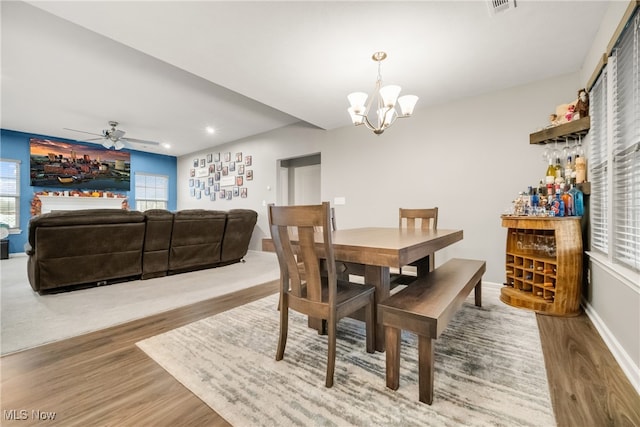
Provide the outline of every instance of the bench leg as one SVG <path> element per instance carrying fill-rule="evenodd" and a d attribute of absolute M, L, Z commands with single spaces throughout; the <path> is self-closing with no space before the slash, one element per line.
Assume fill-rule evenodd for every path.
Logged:
<path fill-rule="evenodd" d="M 434 367 L 434 351 L 433 340 L 429 337 L 418 335 L 419 343 L 418 342 L 419 361 L 419 401 L 431 405 L 433 400 Z"/>
<path fill-rule="evenodd" d="M 386 350 L 386 386 L 393 390 L 397 390 L 399 386 L 400 349 L 401 329 L 385 326 Z"/>
<path fill-rule="evenodd" d="M 482 281 L 480 280 L 476 285 L 474 289 L 475 295 L 475 306 L 480 307 L 482 306 L 481 301 L 481 287 Z"/>

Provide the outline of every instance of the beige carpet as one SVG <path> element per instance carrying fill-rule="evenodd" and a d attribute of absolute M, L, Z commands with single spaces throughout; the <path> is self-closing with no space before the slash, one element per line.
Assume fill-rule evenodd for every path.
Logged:
<path fill-rule="evenodd" d="M 3 355 L 86 333 L 190 304 L 274 280 L 279 279 L 279 268 L 275 254 L 250 250 L 244 262 L 223 267 L 146 280 L 141 280 L 50 295 L 39 295 L 33 291 L 28 281 L 26 272 L 27 256 L 19 256 L 0 261 L 1 276 L 0 311 L 1 334 L 0 339 L 0 350 Z"/>
<path fill-rule="evenodd" d="M 506 306 L 498 301 L 499 287 L 483 285 L 483 308 L 475 307 L 470 297 L 435 344 L 435 392 L 432 406 L 418 402 L 417 377 L 417 340 L 413 334 L 403 334 L 400 389 L 392 391 L 385 387 L 385 353 L 365 353 L 363 323 L 347 319 L 340 321 L 334 388 L 324 388 L 327 344 L 326 338 L 310 331 L 303 316 L 291 313 L 289 336 L 284 361 L 274 361 L 279 324 L 275 295 L 139 342 L 138 346 L 191 391 L 236 427 L 275 426 L 529 426 L 543 427 L 555 425 L 536 320 L 533 313 Z"/>

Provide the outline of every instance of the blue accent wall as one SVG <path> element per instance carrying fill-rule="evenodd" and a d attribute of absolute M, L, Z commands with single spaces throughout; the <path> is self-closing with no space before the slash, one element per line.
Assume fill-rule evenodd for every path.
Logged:
<path fill-rule="evenodd" d="M 30 218 L 31 201 L 35 192 L 44 191 L 56 191 L 52 188 L 32 187 L 30 183 L 30 138 L 42 138 L 57 141 L 75 142 L 76 141 L 51 136 L 19 132 L 10 130 L 0 129 L 0 158 L 20 161 L 20 234 L 10 234 L 9 239 L 9 253 L 15 253 L 24 252 L 24 245 L 27 241 L 28 225 Z M 131 191 L 126 192 L 131 209 L 135 208 L 135 172 L 142 172 L 168 176 L 169 180 L 168 209 L 174 211 L 177 207 L 177 158 L 173 156 L 161 155 L 133 150 L 129 150 L 131 157 Z"/>

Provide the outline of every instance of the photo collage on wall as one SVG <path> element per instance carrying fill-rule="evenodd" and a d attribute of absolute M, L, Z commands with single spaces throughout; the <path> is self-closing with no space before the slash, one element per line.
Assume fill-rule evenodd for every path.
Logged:
<path fill-rule="evenodd" d="M 241 152 L 235 153 L 235 157 L 232 158 L 231 152 L 219 153 L 209 153 L 203 158 L 195 158 L 190 173 L 189 185 L 190 189 L 190 196 L 199 199 L 208 199 L 212 201 L 221 200 L 231 200 L 237 197 L 248 198 L 248 189 L 245 182 L 253 180 L 252 156 L 244 156 Z"/>

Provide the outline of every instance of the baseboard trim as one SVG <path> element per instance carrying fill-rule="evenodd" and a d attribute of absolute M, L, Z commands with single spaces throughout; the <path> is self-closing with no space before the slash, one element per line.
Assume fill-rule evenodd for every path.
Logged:
<path fill-rule="evenodd" d="M 582 302 L 585 312 L 600 335 L 636 391 L 640 394 L 640 367 L 636 366 L 635 364 L 624 349 L 617 340 L 592 306 L 584 300 Z"/>

